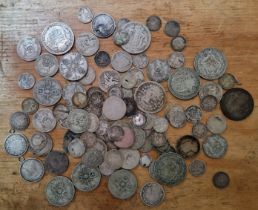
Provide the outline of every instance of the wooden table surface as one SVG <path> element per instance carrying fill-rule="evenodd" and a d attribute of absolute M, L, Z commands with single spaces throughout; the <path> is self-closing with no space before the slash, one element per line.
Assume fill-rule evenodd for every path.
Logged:
<path fill-rule="evenodd" d="M 31 35 L 39 38 L 44 27 L 48 24 L 55 21 L 63 21 L 70 25 L 76 36 L 81 32 L 90 31 L 90 24 L 84 25 L 77 20 L 76 13 L 79 7 L 87 5 L 96 13 L 105 12 L 112 14 L 115 19 L 124 17 L 144 23 L 148 16 L 154 14 L 160 16 L 164 24 L 167 20 L 176 19 L 181 23 L 181 34 L 186 37 L 188 46 L 184 51 L 186 58 L 186 66 L 192 66 L 194 55 L 204 47 L 217 47 L 224 51 L 228 60 L 228 67 L 227 71 L 235 75 L 242 82 L 242 87 L 248 90 L 253 96 L 256 104 L 258 96 L 258 26 L 258 2 L 254 0 L 191 0 L 161 0 L 157 1 L 109 0 L 104 1 L 96 0 L 83 1 L 79 0 L 66 1 L 60 0 L 37 0 L 0 0 L 0 120 L 0 137 L 1 141 L 0 164 L 0 209 L 22 209 L 26 210 L 37 209 L 56 209 L 49 205 L 44 196 L 44 187 L 53 176 L 47 173 L 41 182 L 33 184 L 24 182 L 19 175 L 19 161 L 5 154 L 3 148 L 4 139 L 9 130 L 9 118 L 10 114 L 21 109 L 20 104 L 23 99 L 32 95 L 32 91 L 20 90 L 17 85 L 17 76 L 23 72 L 31 72 L 38 80 L 39 76 L 35 71 L 33 62 L 26 62 L 18 58 L 16 54 L 16 45 L 19 39 L 26 35 Z M 256 105 L 252 115 L 243 121 L 237 122 L 227 120 L 228 129 L 222 134 L 228 141 L 228 151 L 222 159 L 217 160 L 209 159 L 201 152 L 198 158 L 207 161 L 207 171 L 202 177 L 194 178 L 188 173 L 185 181 L 176 187 L 165 187 L 166 199 L 157 209 L 204 210 L 210 209 L 219 210 L 231 209 L 238 210 L 251 210 L 258 209 L 258 155 L 258 110 Z M 149 208 L 141 203 L 139 195 L 141 186 L 146 182 L 152 180 L 149 176 L 147 168 L 138 167 L 133 170 L 137 177 L 139 186 L 136 195 L 125 201 L 114 199 L 108 191 L 107 186 L 107 177 L 103 178 L 99 187 L 91 193 L 77 192 L 73 202 L 62 209 L 108 210 L 131 209 L 141 210 Z M 152 42 L 147 54 L 151 60 L 157 58 L 167 58 L 171 51 L 169 37 L 165 36 L 162 30 L 152 33 Z M 216 189 L 212 184 L 211 180 L 214 173 L 221 170 L 227 172 L 231 179 L 230 186 L 224 190 Z M 174 129 L 170 127 L 168 131 L 169 141 L 174 145 L 178 137 L 191 132 L 191 124 L 182 129 Z M 58 127 L 50 133 L 54 140 L 54 149 L 62 150 L 62 141 L 65 130 Z M 112 54 L 119 49 L 113 44 L 111 39 L 100 39 L 100 48 Z M 167 98 L 170 103 L 180 103 L 184 106 L 200 103 L 198 97 L 189 101 L 178 101 L 169 92 Z M 64 175 L 70 177 L 73 166 L 80 161 L 69 157 L 71 163 L 69 169 Z M 24 132 L 29 138 L 35 130 L 31 126 Z M 93 58 L 89 57 L 88 62 L 99 72 L 103 71 L 93 63 Z M 59 75 L 54 76 L 64 84 L 68 82 Z M 210 113 L 204 113 L 203 122 L 205 122 Z M 219 107 L 213 113 L 220 113 Z M 165 82 L 163 87 L 167 88 Z M 32 155 L 28 153 L 26 157 Z M 97 80 L 94 84 L 98 84 Z"/>

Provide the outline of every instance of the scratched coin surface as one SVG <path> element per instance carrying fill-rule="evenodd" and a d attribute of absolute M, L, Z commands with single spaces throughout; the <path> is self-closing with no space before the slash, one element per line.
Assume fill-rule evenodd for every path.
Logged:
<path fill-rule="evenodd" d="M 35 68 L 38 74 L 43 77 L 49 77 L 54 76 L 57 72 L 59 67 L 57 58 L 53 55 L 49 53 L 43 53 L 36 59 L 35 64 Z"/>
<path fill-rule="evenodd" d="M 219 134 L 223 133 L 226 129 L 227 128 L 226 119 L 221 115 L 215 114 L 217 115 L 213 115 L 209 117 L 206 124 L 209 131 L 214 134 Z"/>
<path fill-rule="evenodd" d="M 116 24 L 112 16 L 108 14 L 104 13 L 100 13 L 100 14 L 95 15 L 92 21 L 92 30 L 94 34 L 98 37 L 102 38 L 106 38 L 112 35 L 114 32 L 116 28 Z"/>
<path fill-rule="evenodd" d="M 188 158 L 192 158 L 197 155 L 200 151 L 200 144 L 198 139 L 193 136 L 189 135 L 186 135 L 178 139 L 176 146 L 177 152 L 179 154 L 184 158 L 186 159 Z"/>
<path fill-rule="evenodd" d="M 192 128 L 192 135 L 197 138 L 199 139 L 200 138 L 206 137 L 208 131 L 206 125 L 203 123 L 199 121 L 200 122 L 195 123 Z"/>
<path fill-rule="evenodd" d="M 38 102 L 33 98 L 25 98 L 22 102 L 21 107 L 23 112 L 28 114 L 32 114 L 36 112 L 38 110 L 39 106 Z"/>
<path fill-rule="evenodd" d="M 97 37 L 93 34 L 89 32 L 82 32 L 84 33 L 80 33 L 76 39 L 75 44 L 75 46 L 78 52 L 82 55 L 87 56 L 91 56 L 95 54 L 98 51 L 99 47 L 99 41 Z"/>
<path fill-rule="evenodd" d="M 181 105 L 175 104 L 171 105 L 166 108 L 166 117 L 168 120 L 171 126 L 173 126 L 175 128 L 181 128 L 185 126 L 186 124 L 186 117 L 184 109 Z"/>
<path fill-rule="evenodd" d="M 167 61 L 170 66 L 170 67 L 175 68 L 179 68 L 183 66 L 185 62 L 185 58 L 183 53 L 181 52 L 173 52 L 169 57 L 167 60 Z"/>
<path fill-rule="evenodd" d="M 32 152 L 34 156 L 44 156 L 46 155 L 52 150 L 53 146 L 53 141 L 50 135 L 46 133 L 40 132 L 36 131 L 29 140 L 29 147 L 30 151 Z"/>
<path fill-rule="evenodd" d="M 51 150 L 45 159 L 44 165 L 47 171 L 48 171 L 53 174 L 58 175 L 63 174 L 67 169 L 69 164 L 69 160 L 66 154 L 62 152 L 58 151 L 52 151 Z"/>
<path fill-rule="evenodd" d="M 18 78 L 18 86 L 22 89 L 27 90 L 33 88 L 33 87 L 35 83 L 35 78 L 31 73 L 25 72 L 26 73 L 21 73 Z"/>
<path fill-rule="evenodd" d="M 77 13 L 78 20 L 81 22 L 86 24 L 87 23 L 91 22 L 94 16 L 94 15 L 92 11 L 89 7 L 80 7 Z"/>
<path fill-rule="evenodd" d="M 62 22 L 54 22 L 45 27 L 41 35 L 41 42 L 45 49 L 50 53 L 55 55 L 59 55 L 64 54 L 69 51 L 72 47 L 74 42 L 74 35 L 72 29 L 66 24 Z"/>
<path fill-rule="evenodd" d="M 200 107 L 195 105 L 190 105 L 192 106 L 187 107 L 185 111 L 185 113 L 187 121 L 188 121 L 194 124 L 199 121 L 201 120 L 202 116 L 202 112 Z"/>
<path fill-rule="evenodd" d="M 111 64 L 114 70 L 115 70 L 119 72 L 125 72 L 130 69 L 130 68 L 132 65 L 132 56 L 128 53 L 124 51 L 117 51 L 112 57 Z"/>
<path fill-rule="evenodd" d="M 88 112 L 82 109 L 72 109 L 68 116 L 67 120 L 69 129 L 73 132 L 76 133 L 82 133 L 86 131 L 89 126 L 90 121 L 88 117 Z"/>
<path fill-rule="evenodd" d="M 27 137 L 25 135 L 18 133 L 10 133 L 5 139 L 4 144 L 4 148 L 7 154 L 8 154 L 14 157 L 20 157 L 27 152 L 29 145 Z"/>
<path fill-rule="evenodd" d="M 90 66 L 88 66 L 88 70 L 87 73 L 79 82 L 83 84 L 84 85 L 88 85 L 92 84 L 95 80 L 96 76 L 96 71 Z"/>
<path fill-rule="evenodd" d="M 147 74 L 149 79 L 156 82 L 160 82 L 159 83 L 163 81 L 168 80 L 170 72 L 170 67 L 166 60 L 156 59 L 155 60 L 149 63 L 147 69 Z"/>
<path fill-rule="evenodd" d="M 114 85 L 116 85 L 121 86 L 120 75 L 117 71 L 112 70 L 110 71 L 105 71 L 100 74 L 99 79 L 99 87 L 105 92 L 107 92 L 110 87 Z"/>
<path fill-rule="evenodd" d="M 41 180 L 44 175 L 44 171 L 45 172 L 43 163 L 39 160 L 34 158 L 29 158 L 22 161 L 20 168 L 20 174 L 23 179 L 29 182 L 37 182 Z"/>
<path fill-rule="evenodd" d="M 9 120 L 9 123 L 12 129 L 21 131 L 27 129 L 29 127 L 30 119 L 28 114 L 20 111 L 18 111 L 13 113 L 12 113 Z"/>
<path fill-rule="evenodd" d="M 218 84 L 214 82 L 208 82 L 206 83 L 202 86 L 201 87 L 199 91 L 199 95 L 200 99 L 202 99 L 206 96 L 211 95 L 215 97 L 216 97 L 217 101 L 219 102 L 221 100 L 223 93 L 222 87 Z"/>
<path fill-rule="evenodd" d="M 53 114 L 52 110 L 51 110 L 47 108 L 41 108 L 33 115 L 32 120 L 32 124 L 35 129 L 41 132 L 49 132 L 53 130 L 55 128 L 56 124 L 56 120 Z"/>
<path fill-rule="evenodd" d="M 206 169 L 206 165 L 204 161 L 200 160 L 196 160 L 198 159 L 191 161 L 191 163 L 189 165 L 188 169 L 191 175 L 196 177 L 199 176 L 200 176 L 204 174 Z"/>

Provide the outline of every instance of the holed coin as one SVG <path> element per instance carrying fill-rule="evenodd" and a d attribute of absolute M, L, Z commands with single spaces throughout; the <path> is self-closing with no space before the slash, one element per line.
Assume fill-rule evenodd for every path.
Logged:
<path fill-rule="evenodd" d="M 10 133 L 5 139 L 4 146 L 4 150 L 5 148 L 6 153 L 14 157 L 20 157 L 27 152 L 29 145 L 27 138 L 25 135 L 17 133 Z"/>
<path fill-rule="evenodd" d="M 45 163 L 44 163 L 46 170 L 53 174 L 58 175 L 63 174 L 67 169 L 69 164 L 69 160 L 66 154 L 62 152 L 58 151 L 51 151 L 47 156 L 45 159 Z"/>
<path fill-rule="evenodd" d="M 98 51 L 99 47 L 99 41 L 97 37 L 93 34 L 89 32 L 85 32 L 80 34 L 79 35 L 76 40 L 75 45 L 76 48 L 78 52 L 82 55 L 87 56 L 91 56 L 95 54 Z"/>
<path fill-rule="evenodd" d="M 227 126 L 226 121 L 224 117 L 220 115 L 213 115 L 209 117 L 206 124 L 209 131 L 214 134 L 220 134 L 224 132 L 226 130 Z"/>
<path fill-rule="evenodd" d="M 20 168 L 20 174 L 23 179 L 29 182 L 37 182 L 41 180 L 44 175 L 44 171 L 45 172 L 43 163 L 39 160 L 34 158 L 30 158 L 23 161 L 22 162 Z"/>
<path fill-rule="evenodd" d="M 38 110 L 39 106 L 39 105 L 35 99 L 33 98 L 27 98 L 23 100 L 21 106 L 23 112 L 28 114 L 32 114 L 36 112 Z"/>
<path fill-rule="evenodd" d="M 95 16 L 92 21 L 92 30 L 94 34 L 98 37 L 102 38 L 106 38 L 110 36 L 114 33 L 116 26 L 116 24 L 112 16 L 108 14 L 101 13 L 96 15 Z"/>
<path fill-rule="evenodd" d="M 29 127 L 30 119 L 27 113 L 21 112 L 22 111 L 18 111 L 13 113 L 12 112 L 10 119 L 9 118 L 9 123 L 12 129 L 21 131 L 27 129 Z"/>
<path fill-rule="evenodd" d="M 195 160 L 191 161 L 191 162 L 188 168 L 191 175 L 196 177 L 199 176 L 203 175 L 205 173 L 206 169 L 206 165 L 204 161 L 200 160 Z"/>
<path fill-rule="evenodd" d="M 158 16 L 152 15 L 153 16 L 149 16 L 146 21 L 146 25 L 150 31 L 157 31 L 161 28 L 162 22 L 161 24 L 161 20 Z"/>
<path fill-rule="evenodd" d="M 220 189 L 227 187 L 229 185 L 230 181 L 230 179 L 227 173 L 223 172 L 218 172 L 214 174 L 212 181 L 213 181 L 213 185 L 218 188 L 222 188 Z"/>
<path fill-rule="evenodd" d="M 160 82 L 159 83 L 163 81 L 168 80 L 170 72 L 170 67 L 167 62 L 167 61 L 159 59 L 156 59 L 148 64 L 147 71 L 148 78 L 153 81 L 158 82 Z"/>
<path fill-rule="evenodd" d="M 90 8 L 88 7 L 80 7 L 77 13 L 78 20 L 81 22 L 86 24 L 87 23 L 91 22 L 94 16 L 94 15 Z"/>
<path fill-rule="evenodd" d="M 40 108 L 33 116 L 32 121 L 33 127 L 37 130 L 41 132 L 49 132 L 53 130 L 56 126 L 56 120 L 53 114 L 52 110 L 51 110 L 47 108 Z"/>
<path fill-rule="evenodd" d="M 177 148 L 177 153 L 181 155 L 182 157 L 186 159 L 188 158 L 192 158 L 197 155 L 200 151 L 200 144 L 198 139 L 193 136 L 189 135 L 186 135 L 182 137 L 177 141 L 176 150 Z"/>
<path fill-rule="evenodd" d="M 54 76 L 57 72 L 59 67 L 57 58 L 53 55 L 49 53 L 43 53 L 36 59 L 35 64 L 35 68 L 38 74 L 43 77 L 49 77 Z"/>
<path fill-rule="evenodd" d="M 22 89 L 27 90 L 33 88 L 33 87 L 35 83 L 35 77 L 30 73 L 26 72 L 21 74 L 20 73 L 18 80 L 18 86 Z"/>
<path fill-rule="evenodd" d="M 180 31 L 180 25 L 177 21 L 171 20 L 172 21 L 168 21 L 165 26 L 164 30 L 165 34 L 171 37 L 175 37 L 178 36 L 178 35 Z"/>

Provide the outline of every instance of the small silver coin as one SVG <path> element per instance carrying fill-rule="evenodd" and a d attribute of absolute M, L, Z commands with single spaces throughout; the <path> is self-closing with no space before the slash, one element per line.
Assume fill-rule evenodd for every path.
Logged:
<path fill-rule="evenodd" d="M 131 149 L 139 149 L 144 145 L 146 136 L 145 131 L 143 129 L 136 127 L 133 128 L 135 135 L 135 140 L 133 144 L 130 148 Z"/>
<path fill-rule="evenodd" d="M 109 54 L 105 51 L 99 51 L 95 54 L 94 59 L 94 60 L 97 66 L 102 67 L 106 67 L 111 63 L 111 59 Z"/>
<path fill-rule="evenodd" d="M 226 119 L 221 115 L 213 115 L 209 117 L 206 124 L 207 124 L 207 126 L 208 130 L 214 134 L 219 134 L 223 133 L 226 129 L 227 128 Z"/>
<path fill-rule="evenodd" d="M 220 85 L 214 82 L 209 82 L 207 83 L 206 83 L 201 87 L 199 91 L 199 95 L 200 99 L 202 99 L 206 96 L 208 95 L 212 95 L 212 96 L 216 97 L 217 101 L 219 102 L 221 100 L 223 93 L 223 91 Z"/>
<path fill-rule="evenodd" d="M 202 112 L 200 107 L 195 105 L 190 105 L 192 106 L 187 107 L 185 111 L 185 113 L 187 121 L 188 121 L 194 124 L 201 120 L 202 116 Z"/>
<path fill-rule="evenodd" d="M 63 176 L 56 176 L 48 183 L 45 189 L 45 195 L 49 203 L 50 204 L 54 206 L 64 206 L 69 204 L 73 199 L 75 192 L 74 186 L 70 179 L 67 178 Z"/>
<path fill-rule="evenodd" d="M 123 118 L 126 112 L 126 106 L 124 102 L 121 98 L 115 96 L 111 96 L 106 99 L 103 105 L 102 111 L 104 116 L 108 119 L 111 120 L 118 120 L 122 118 Z"/>
<path fill-rule="evenodd" d="M 74 35 L 72 29 L 66 24 L 62 22 L 54 22 L 45 27 L 41 35 L 41 40 L 42 44 L 46 50 L 52 54 L 57 55 L 65 54 L 67 52 L 72 48 L 74 41 Z"/>
<path fill-rule="evenodd" d="M 68 145 L 68 149 L 69 153 L 72 157 L 77 158 L 81 157 L 85 152 L 86 150 L 85 145 L 81 139 L 77 138 L 73 139 Z"/>
<path fill-rule="evenodd" d="M 196 177 L 199 176 L 203 175 L 205 173 L 206 169 L 206 165 L 204 161 L 200 160 L 195 160 L 191 161 L 191 162 L 188 168 L 191 175 Z"/>
<path fill-rule="evenodd" d="M 47 156 L 44 163 L 46 170 L 53 174 L 58 175 L 63 174 L 67 169 L 69 164 L 69 160 L 66 154 L 62 152 L 58 151 L 51 151 Z"/>
<path fill-rule="evenodd" d="M 165 197 L 165 192 L 163 188 L 160 184 L 153 182 L 148 182 L 150 183 L 145 183 L 140 192 L 140 197 L 142 202 L 146 205 L 152 207 L 160 205 L 163 201 Z"/>
<path fill-rule="evenodd" d="M 120 149 L 120 151 L 123 157 L 123 161 L 122 168 L 124 169 L 128 169 L 130 170 L 138 166 L 140 158 L 140 154 L 138 150 L 128 149 Z"/>
<path fill-rule="evenodd" d="M 152 15 L 153 16 L 149 16 L 146 21 L 146 25 L 150 31 L 157 31 L 161 28 L 162 22 L 161 24 L 161 20 L 158 16 Z"/>
<path fill-rule="evenodd" d="M 90 121 L 88 117 L 89 116 L 88 112 L 82 109 L 72 109 L 69 114 L 67 120 L 69 129 L 73 132 L 76 133 L 82 133 L 86 131 L 88 129 Z"/>
<path fill-rule="evenodd" d="M 28 149 L 29 145 L 27 138 L 25 135 L 18 133 L 11 133 L 13 134 L 9 134 L 5 139 L 4 144 L 4 148 L 7 154 L 8 154 L 14 157 L 20 157 L 26 153 Z"/>
<path fill-rule="evenodd" d="M 224 89 L 227 90 L 233 88 L 235 88 L 233 87 L 237 84 L 240 84 L 238 80 L 235 77 L 235 76 L 229 73 L 224 73 L 218 80 L 219 85 Z"/>
<path fill-rule="evenodd" d="M 105 92 L 107 92 L 110 87 L 114 85 L 122 86 L 121 85 L 120 74 L 116 71 L 112 70 L 110 71 L 105 71 L 100 74 L 99 79 L 99 87 Z"/>
<path fill-rule="evenodd" d="M 86 24 L 86 23 L 90 23 L 92 20 L 94 16 L 94 15 L 90 8 L 88 7 L 80 7 L 77 13 L 77 17 L 79 21 Z"/>
<path fill-rule="evenodd" d="M 121 83 L 122 87 L 127 89 L 131 89 L 135 87 L 137 83 L 137 79 L 135 74 L 133 73 L 135 72 L 129 71 L 126 72 L 121 75 Z"/>
<path fill-rule="evenodd" d="M 62 93 L 62 88 L 59 82 L 56 80 L 52 78 L 48 77 L 44 78 L 43 78 L 37 81 L 33 89 L 33 96 L 38 103 L 45 106 L 51 106 L 55 104 L 61 99 Z"/>
<path fill-rule="evenodd" d="M 36 59 L 35 64 L 35 68 L 38 74 L 43 77 L 49 77 L 54 76 L 57 72 L 59 67 L 57 58 L 53 55 L 49 53 L 43 53 Z"/>
<path fill-rule="evenodd" d="M 121 87 L 117 85 L 114 85 L 110 87 L 109 86 L 108 93 L 109 98 L 111 96 L 115 96 L 121 98 L 123 98 L 123 94 L 122 89 Z"/>
<path fill-rule="evenodd" d="M 105 162 L 113 169 L 111 170 L 115 170 L 118 169 L 122 167 L 124 161 L 124 157 L 121 152 L 120 150 L 113 149 L 108 151 L 107 151 L 104 157 L 104 162 Z"/>
<path fill-rule="evenodd" d="M 28 36 L 23 38 L 18 42 L 16 50 L 17 51 L 17 55 L 22 59 L 26 61 L 31 61 L 35 60 L 39 56 L 41 51 L 41 47 L 39 42 L 36 38 Z"/>
<path fill-rule="evenodd" d="M 180 25 L 177 21 L 171 20 L 167 22 L 165 26 L 164 31 L 167 36 L 174 37 L 178 36 L 178 35 L 180 31 Z"/>
<path fill-rule="evenodd" d="M 116 24 L 112 16 L 108 14 L 102 13 L 96 15 L 95 16 L 92 21 L 92 30 L 94 34 L 98 37 L 102 38 L 106 38 L 112 35 L 114 32 L 116 28 Z"/>
<path fill-rule="evenodd" d="M 110 124 L 107 120 L 103 119 L 100 119 L 99 124 L 99 126 L 96 132 L 97 135 L 99 136 L 103 136 L 107 135 L 108 130 L 110 126 Z"/>
<path fill-rule="evenodd" d="M 171 125 L 172 126 L 175 128 L 181 128 L 185 126 L 186 124 L 186 117 L 184 109 L 181 105 L 173 104 L 175 105 L 168 106 L 166 112 L 166 117 Z"/>
<path fill-rule="evenodd" d="M 129 41 L 130 37 L 128 32 L 122 30 L 122 29 L 118 29 L 120 30 L 115 31 L 112 37 L 115 44 L 119 46 L 121 46 L 125 44 Z"/>
<path fill-rule="evenodd" d="M 201 109 L 207 112 L 209 112 L 215 109 L 218 103 L 217 99 L 216 97 L 211 95 L 208 95 L 204 97 L 201 100 L 200 107 L 203 108 Z"/>
<path fill-rule="evenodd" d="M 169 57 L 167 60 L 167 61 L 170 66 L 170 67 L 174 68 L 178 68 L 183 67 L 183 66 L 185 62 L 185 58 L 183 53 L 181 52 L 173 52 Z"/>
<path fill-rule="evenodd" d="M 87 56 L 91 56 L 95 54 L 98 51 L 99 47 L 99 41 L 97 37 L 93 34 L 89 32 L 83 32 L 85 33 L 80 33 L 76 39 L 75 46 L 78 52 L 82 55 Z"/>
<path fill-rule="evenodd" d="M 171 40 L 171 45 L 172 49 L 176 50 L 174 51 L 179 51 L 179 52 L 183 51 L 183 50 L 186 46 L 186 40 L 185 38 L 181 36 L 178 36 L 174 38 Z"/>
<path fill-rule="evenodd" d="M 159 133 L 163 133 L 167 131 L 169 124 L 166 118 L 159 117 L 157 118 L 156 119 L 154 123 L 153 129 L 157 132 Z"/>
<path fill-rule="evenodd" d="M 170 72 L 170 67 L 167 62 L 167 61 L 159 59 L 156 59 L 148 64 L 147 73 L 149 79 L 156 82 L 160 82 L 159 83 L 163 81 L 168 80 Z"/>
<path fill-rule="evenodd" d="M 216 134 L 214 134 L 212 135 L 207 137 L 203 143 L 202 145 L 204 153 L 208 156 L 208 157 L 217 159 L 223 157 L 225 154 L 227 150 L 228 145 L 226 139 L 220 135 Z"/>
<path fill-rule="evenodd" d="M 99 150 L 94 149 L 90 149 L 82 156 L 81 163 L 88 168 L 96 168 L 103 163 L 104 159 L 102 152 Z"/>
<path fill-rule="evenodd" d="M 43 163 L 39 160 L 34 158 L 30 158 L 23 161 L 22 162 L 20 168 L 20 174 L 23 179 L 29 182 L 37 182 L 41 180 L 44 175 L 44 171 L 45 172 Z"/>
<path fill-rule="evenodd" d="M 11 116 L 9 120 L 9 123 L 12 129 L 21 131 L 27 129 L 29 127 L 30 119 L 27 113 L 26 113 L 19 111 L 18 112 L 14 112 Z"/>
<path fill-rule="evenodd" d="M 35 83 L 35 77 L 31 74 L 27 72 L 20 74 L 18 78 L 18 86 L 22 89 L 27 90 L 33 88 L 33 87 Z"/>
<path fill-rule="evenodd" d="M 145 113 L 137 112 L 136 114 L 132 116 L 132 120 L 133 124 L 134 125 L 138 127 L 142 126 L 146 123 L 147 119 L 145 115 L 143 114 Z"/>
<path fill-rule="evenodd" d="M 206 126 L 205 124 L 201 122 L 198 122 L 194 124 L 192 128 L 192 135 L 197 138 L 201 138 L 206 137 L 208 131 Z"/>
<path fill-rule="evenodd" d="M 90 66 L 88 66 L 88 70 L 87 73 L 79 82 L 83 84 L 84 85 L 90 85 L 95 81 L 96 75 L 96 71 Z"/>
<path fill-rule="evenodd" d="M 57 121 L 57 122 L 61 127 L 68 128 L 67 122 L 67 118 L 69 114 L 70 111 L 67 106 L 66 106 L 62 104 L 57 104 L 57 105 L 53 107 L 53 114 Z"/>
<path fill-rule="evenodd" d="M 79 138 L 82 140 L 86 147 L 87 148 L 93 147 L 97 140 L 97 138 L 95 134 L 87 131 L 83 133 L 82 133 Z"/>
<path fill-rule="evenodd" d="M 74 94 L 72 98 L 73 105 L 79 108 L 85 108 L 87 105 L 88 101 L 87 94 L 81 92 L 78 92 L 74 93 Z"/>
<path fill-rule="evenodd" d="M 127 89 L 122 87 L 121 89 L 123 94 L 123 98 L 133 98 L 133 89 Z"/>
<path fill-rule="evenodd" d="M 56 120 L 53 114 L 52 110 L 51 110 L 47 108 L 41 108 L 33 115 L 32 122 L 33 127 L 37 130 L 41 132 L 49 132 L 53 130 L 55 128 L 56 124 Z"/>
<path fill-rule="evenodd" d="M 30 151 L 36 156 L 44 156 L 46 155 L 52 150 L 53 146 L 53 141 L 50 135 L 46 133 L 39 132 L 35 132 L 29 140 Z"/>
<path fill-rule="evenodd" d="M 111 63 L 113 69 L 119 72 L 125 72 L 131 68 L 132 64 L 132 56 L 128 53 L 124 51 L 119 51 L 117 52 L 112 56 Z"/>
<path fill-rule="evenodd" d="M 133 57 L 133 65 L 137 68 L 142 69 L 146 67 L 147 67 L 147 66 L 149 62 L 147 55 L 144 53 L 139 53 L 141 54 L 133 55 L 132 59 Z"/>
<path fill-rule="evenodd" d="M 145 167 L 149 167 L 152 161 L 152 160 L 151 156 L 147 153 L 143 153 L 142 155 L 141 153 L 140 161 L 139 162 L 141 166 Z"/>
<path fill-rule="evenodd" d="M 35 99 L 33 98 L 27 98 L 23 100 L 21 106 L 23 112 L 28 114 L 32 114 L 36 112 L 38 110 L 39 106 L 39 105 Z"/>
<path fill-rule="evenodd" d="M 165 145 L 166 143 L 167 145 L 167 139 L 164 133 L 153 132 L 149 137 L 151 140 L 152 145 L 156 147 L 160 147 Z"/>
<path fill-rule="evenodd" d="M 122 127 L 117 125 L 114 125 L 110 127 L 107 130 L 107 136 L 110 141 L 120 141 L 124 135 L 124 131 Z"/>

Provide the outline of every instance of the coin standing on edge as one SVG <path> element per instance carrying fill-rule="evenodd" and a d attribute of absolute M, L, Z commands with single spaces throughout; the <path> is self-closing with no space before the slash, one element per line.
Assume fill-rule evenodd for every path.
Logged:
<path fill-rule="evenodd" d="M 30 158 L 28 159 L 24 159 L 26 160 L 22 161 L 20 168 L 20 174 L 23 179 L 29 182 L 37 182 L 41 180 L 44 175 L 45 172 L 43 163 L 39 160 L 34 158 Z"/>
<path fill-rule="evenodd" d="M 4 144 L 4 148 L 7 154 L 8 154 L 14 157 L 20 157 L 24 155 L 27 152 L 29 145 L 27 137 L 25 135 L 18 133 L 10 133 L 5 139 Z"/>

